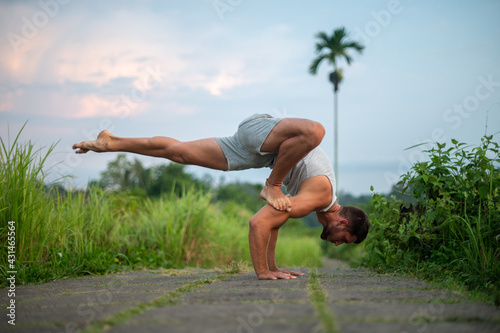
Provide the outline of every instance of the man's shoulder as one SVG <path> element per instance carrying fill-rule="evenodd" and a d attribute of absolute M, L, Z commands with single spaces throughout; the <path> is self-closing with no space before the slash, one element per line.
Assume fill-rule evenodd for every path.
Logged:
<path fill-rule="evenodd" d="M 302 197 L 308 197 L 309 199 L 314 201 L 315 210 L 320 210 L 326 207 L 331 204 L 333 194 L 331 182 L 327 175 L 318 175 L 313 177 L 306 179 L 301 185 L 299 193 Z"/>

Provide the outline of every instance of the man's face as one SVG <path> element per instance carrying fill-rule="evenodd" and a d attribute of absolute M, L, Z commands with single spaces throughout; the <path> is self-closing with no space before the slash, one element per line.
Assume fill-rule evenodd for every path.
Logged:
<path fill-rule="evenodd" d="M 348 232 L 346 227 L 338 227 L 332 225 L 328 227 L 324 227 L 321 235 L 321 239 L 332 243 L 336 246 L 346 243 L 347 244 L 352 243 L 356 241 L 357 237 L 352 235 Z"/>

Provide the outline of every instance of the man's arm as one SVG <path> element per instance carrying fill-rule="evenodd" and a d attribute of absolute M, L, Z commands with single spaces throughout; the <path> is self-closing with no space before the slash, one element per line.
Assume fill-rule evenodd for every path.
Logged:
<path fill-rule="evenodd" d="M 278 272 L 287 273 L 293 276 L 299 276 L 304 275 L 303 273 L 290 271 L 289 270 L 279 269 L 276 264 L 275 254 L 275 250 L 278 236 L 279 229 L 274 229 L 271 231 L 271 235 L 268 243 L 267 252 L 267 259 L 268 267 L 271 272 Z"/>
<path fill-rule="evenodd" d="M 296 196 L 290 198 L 292 205 L 292 211 L 280 211 L 273 208 L 269 205 L 264 206 L 250 219 L 249 238 L 250 251 L 253 265 L 256 273 L 259 279 L 286 279 L 293 278 L 293 275 L 280 271 L 272 271 L 271 269 L 277 268 L 275 263 L 274 254 L 278 230 L 289 218 L 300 218 L 306 216 L 312 212 L 326 207 L 332 201 L 332 191 L 330 182 L 326 176 L 316 176 L 305 181 Z M 271 252 L 268 256 L 268 248 Z"/>
<path fill-rule="evenodd" d="M 269 205 L 265 205 L 260 211 L 251 218 L 249 225 L 249 244 L 251 257 L 255 272 L 259 279 L 288 279 L 292 277 L 288 274 L 277 272 L 270 272 L 267 261 L 267 250 L 272 230 L 280 227 L 287 221 L 289 213 L 282 211 L 278 211 Z"/>
<path fill-rule="evenodd" d="M 254 269 L 259 279 L 288 279 L 295 277 L 289 273 L 271 270 L 276 267 L 274 257 L 274 251 L 276 243 L 278 229 L 290 218 L 298 218 L 306 216 L 316 208 L 316 200 L 314 200 L 315 195 L 305 193 L 290 198 L 293 206 L 292 211 L 279 211 L 268 205 L 265 206 L 254 215 L 250 221 L 249 236 L 249 243 L 251 256 Z M 268 248 L 273 253 L 271 262 L 268 264 Z"/>
<path fill-rule="evenodd" d="M 267 257 L 267 261 L 268 267 L 270 271 L 278 271 L 278 268 L 276 264 L 275 257 L 275 251 L 278 235 L 279 229 L 272 229 L 267 248 L 267 253 L 266 251 Z"/>

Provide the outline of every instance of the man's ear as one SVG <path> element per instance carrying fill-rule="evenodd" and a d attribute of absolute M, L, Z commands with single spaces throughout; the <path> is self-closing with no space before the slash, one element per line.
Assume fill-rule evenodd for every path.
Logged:
<path fill-rule="evenodd" d="M 339 223 L 339 225 L 343 226 L 347 226 L 349 223 L 350 222 L 346 219 L 342 218 L 343 219 L 340 219 L 338 223 Z"/>

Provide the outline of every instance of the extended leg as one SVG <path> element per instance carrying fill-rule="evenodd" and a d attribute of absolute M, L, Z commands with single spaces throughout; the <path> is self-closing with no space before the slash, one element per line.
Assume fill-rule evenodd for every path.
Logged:
<path fill-rule="evenodd" d="M 270 205 L 279 210 L 291 210 L 291 204 L 289 199 L 282 193 L 281 188 L 273 185 L 281 183 L 288 172 L 303 158 L 312 150 L 320 144 L 324 136 L 325 132 L 324 127 L 318 123 L 307 119 L 285 118 L 280 121 L 269 134 L 261 147 L 261 151 L 266 152 L 277 152 L 278 154 L 272 171 L 264 188 L 261 193 L 261 197 L 265 199 Z"/>
<path fill-rule="evenodd" d="M 228 170 L 227 161 L 222 150 L 214 138 L 205 139 L 188 142 L 181 142 L 175 139 L 167 137 L 137 138 L 123 138 L 112 135 L 108 130 L 101 132 L 96 140 L 90 141 L 85 141 L 73 145 L 73 149 L 79 149 L 74 152 L 81 154 L 89 151 L 102 152 L 128 152 L 157 157 L 163 157 L 180 164 L 196 165 L 213 169 L 222 170 Z"/>

